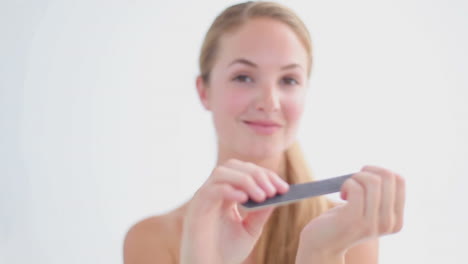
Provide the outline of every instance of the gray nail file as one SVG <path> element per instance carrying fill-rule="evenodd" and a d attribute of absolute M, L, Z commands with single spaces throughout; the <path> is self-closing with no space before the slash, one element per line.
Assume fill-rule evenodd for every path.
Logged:
<path fill-rule="evenodd" d="M 287 193 L 283 194 L 279 194 L 273 197 L 269 198 L 262 202 L 256 202 L 250 199 L 245 203 L 242 204 L 245 210 L 254 210 L 269 206 L 274 206 L 287 204 L 295 202 L 303 199 L 332 193 L 340 191 L 341 187 L 345 180 L 351 177 L 355 173 L 322 180 L 299 184 L 292 184 L 289 189 Z"/>

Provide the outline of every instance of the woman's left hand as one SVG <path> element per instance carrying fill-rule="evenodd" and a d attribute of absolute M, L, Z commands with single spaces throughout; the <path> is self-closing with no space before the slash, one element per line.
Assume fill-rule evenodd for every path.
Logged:
<path fill-rule="evenodd" d="M 372 166 L 366 166 L 343 183 L 341 190 L 341 197 L 348 202 L 327 211 L 307 224 L 302 231 L 296 259 L 296 263 L 309 263 L 313 260 L 322 260 L 325 264 L 327 259 L 333 259 L 337 264 L 342 261 L 347 250 L 355 245 L 364 241 L 400 231 L 403 225 L 403 217 L 405 194 L 405 183 L 403 178 L 398 174 L 383 168 Z"/>

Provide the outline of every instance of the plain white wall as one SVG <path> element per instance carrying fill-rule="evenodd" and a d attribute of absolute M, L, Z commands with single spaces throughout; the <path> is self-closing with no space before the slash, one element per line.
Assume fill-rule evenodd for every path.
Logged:
<path fill-rule="evenodd" d="M 122 242 L 127 229 L 137 221 L 149 216 L 163 213 L 187 200 L 211 172 L 215 159 L 215 137 L 209 113 L 203 110 L 196 96 L 194 83 L 197 72 L 197 58 L 203 36 L 214 17 L 233 1 L 127 1 L 1 0 L 0 9 L 0 263 L 122 263 Z M 464 249 L 468 243 L 466 192 L 468 172 L 468 106 L 467 50 L 468 4 L 463 0 L 335 1 L 283 1 L 298 12 L 310 29 L 315 49 L 315 61 L 307 107 L 299 137 L 310 165 L 317 178 L 326 178 L 359 170 L 365 164 L 380 165 L 399 172 L 406 177 L 408 186 L 405 229 L 397 235 L 381 238 L 381 263 L 458 263 L 465 258 Z"/>

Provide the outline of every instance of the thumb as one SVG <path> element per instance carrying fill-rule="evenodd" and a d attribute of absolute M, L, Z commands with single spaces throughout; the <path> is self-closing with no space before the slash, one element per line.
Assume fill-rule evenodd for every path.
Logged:
<path fill-rule="evenodd" d="M 274 210 L 276 208 L 272 207 L 267 207 L 269 208 L 261 209 L 247 213 L 247 215 L 244 219 L 243 221 L 243 225 L 247 232 L 253 237 L 258 237 L 261 233 L 264 225 Z"/>

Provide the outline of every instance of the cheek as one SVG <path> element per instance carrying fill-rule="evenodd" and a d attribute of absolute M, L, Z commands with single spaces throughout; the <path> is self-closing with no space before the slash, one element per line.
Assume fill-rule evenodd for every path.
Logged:
<path fill-rule="evenodd" d="M 220 138 L 232 138 L 238 126 L 243 114 L 248 107 L 249 97 L 244 93 L 240 93 L 232 90 L 226 89 L 220 90 L 212 97 L 213 107 L 212 112 L 217 133 Z"/>
<path fill-rule="evenodd" d="M 242 115 L 243 112 L 247 109 L 249 104 L 250 98 L 248 94 L 233 90 L 231 90 L 219 95 L 220 97 L 218 101 L 219 102 L 218 106 L 221 111 L 223 115 L 228 116 L 232 118 L 236 118 Z"/>
<path fill-rule="evenodd" d="M 289 125 L 290 126 L 297 126 L 302 116 L 304 109 L 304 102 L 305 104 L 303 97 L 298 96 L 294 96 L 296 97 L 287 98 L 284 104 L 284 112 L 285 118 Z"/>

